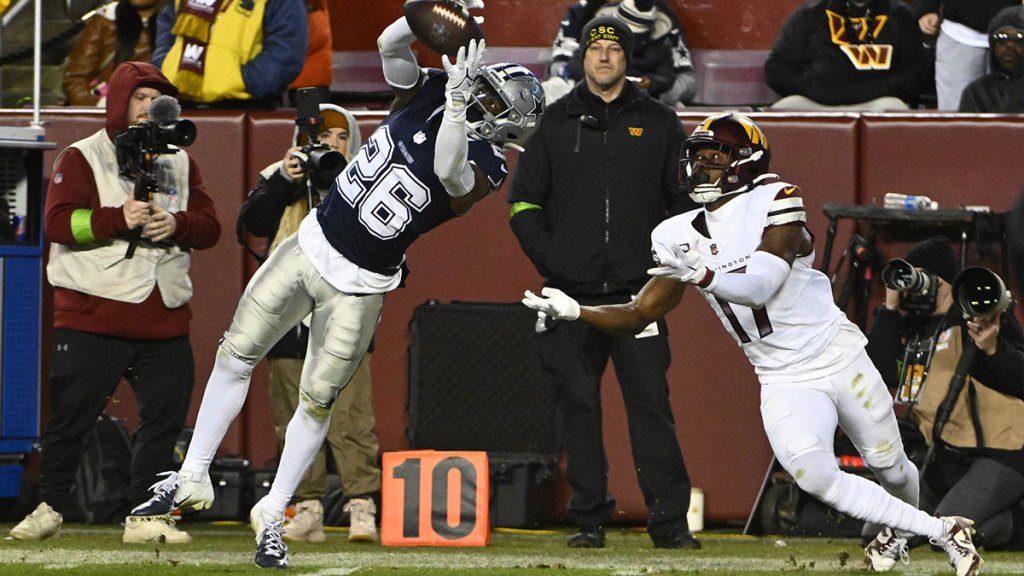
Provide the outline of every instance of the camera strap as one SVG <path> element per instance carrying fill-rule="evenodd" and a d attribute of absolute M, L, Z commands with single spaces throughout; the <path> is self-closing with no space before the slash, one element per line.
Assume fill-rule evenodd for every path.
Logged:
<path fill-rule="evenodd" d="M 913 335 L 906 344 L 902 361 L 900 367 L 898 384 L 894 400 L 897 404 L 914 405 L 919 402 L 924 383 L 941 333 L 946 329 L 950 308 L 939 320 L 934 330 L 929 335 L 927 329 Z"/>

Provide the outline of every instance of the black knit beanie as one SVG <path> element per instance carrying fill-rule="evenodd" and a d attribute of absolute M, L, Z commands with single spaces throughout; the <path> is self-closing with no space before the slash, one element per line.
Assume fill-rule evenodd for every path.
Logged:
<path fill-rule="evenodd" d="M 914 245 L 905 257 L 906 261 L 912 265 L 937 275 L 948 283 L 952 283 L 959 270 L 958 263 L 948 238 L 941 236 L 934 236 Z"/>
<path fill-rule="evenodd" d="M 581 59 L 591 43 L 598 40 L 609 40 L 618 43 L 624 51 L 628 65 L 632 60 L 633 54 L 634 36 L 628 24 L 622 19 L 612 16 L 601 16 L 591 20 L 584 28 L 581 37 Z"/>

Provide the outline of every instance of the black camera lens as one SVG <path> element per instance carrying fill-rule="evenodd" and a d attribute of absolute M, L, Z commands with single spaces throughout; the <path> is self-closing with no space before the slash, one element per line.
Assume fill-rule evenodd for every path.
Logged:
<path fill-rule="evenodd" d="M 920 292 L 928 290 L 928 278 L 908 262 L 901 259 L 894 259 L 889 261 L 881 273 L 883 282 L 887 288 L 898 291 Z"/>

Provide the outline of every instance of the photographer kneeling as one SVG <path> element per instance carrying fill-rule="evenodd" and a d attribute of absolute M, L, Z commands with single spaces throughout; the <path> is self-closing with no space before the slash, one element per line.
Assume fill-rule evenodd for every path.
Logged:
<path fill-rule="evenodd" d="M 1024 338 L 1010 304 L 1005 310 L 996 309 L 987 317 L 966 317 L 952 288 L 959 268 L 948 239 L 939 235 L 916 244 L 903 260 L 891 260 L 882 274 L 886 294 L 884 306 L 877 311 L 866 350 L 888 385 L 896 390 L 895 402 L 909 407 L 908 415 L 930 444 L 935 429 L 941 430 L 930 459 L 921 466 L 920 508 L 939 516 L 960 515 L 976 520 L 976 543 L 990 550 L 1008 545 L 1013 530 L 1012 513 L 1024 493 Z M 879 527 L 865 526 L 865 537 L 873 537 Z M 943 403 L 952 386 L 956 404 Z M 971 354 L 969 366 L 958 368 L 961 357 Z M 911 546 L 924 542 L 910 541 Z"/>
<path fill-rule="evenodd" d="M 264 168 L 256 186 L 250 193 L 239 215 L 239 242 L 245 243 L 242 226 L 255 236 L 270 238 L 267 254 L 298 230 L 300 222 L 330 189 L 333 180 L 345 165 L 338 153 L 346 160 L 355 156 L 361 141 L 357 123 L 351 112 L 335 105 L 310 102 L 310 94 L 299 91 L 296 145 L 288 149 L 283 160 Z M 379 447 L 374 431 L 370 373 L 370 353 L 364 357 L 350 383 L 340 394 L 333 410 L 326 438 L 341 477 L 342 491 L 347 501 L 344 508 L 350 519 L 349 542 L 373 542 L 377 540 L 376 506 L 372 497 L 380 488 L 380 470 L 377 463 Z M 298 405 L 299 385 L 310 330 L 300 323 L 276 344 L 267 355 L 269 367 L 269 387 L 279 451 L 283 446 L 287 426 Z M 284 538 L 294 541 L 321 542 L 325 541 L 323 499 L 327 491 L 326 447 L 322 447 L 296 492 L 296 513 L 287 525 Z M 253 254 L 262 261 L 267 255 Z"/>

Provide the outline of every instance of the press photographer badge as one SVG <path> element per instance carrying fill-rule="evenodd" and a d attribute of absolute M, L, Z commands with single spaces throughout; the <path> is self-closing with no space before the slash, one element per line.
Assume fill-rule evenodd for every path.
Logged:
<path fill-rule="evenodd" d="M 927 372 L 935 347 L 935 337 L 912 339 L 907 345 L 901 367 L 900 378 L 895 397 L 895 403 L 912 405 L 918 403 Z"/>

